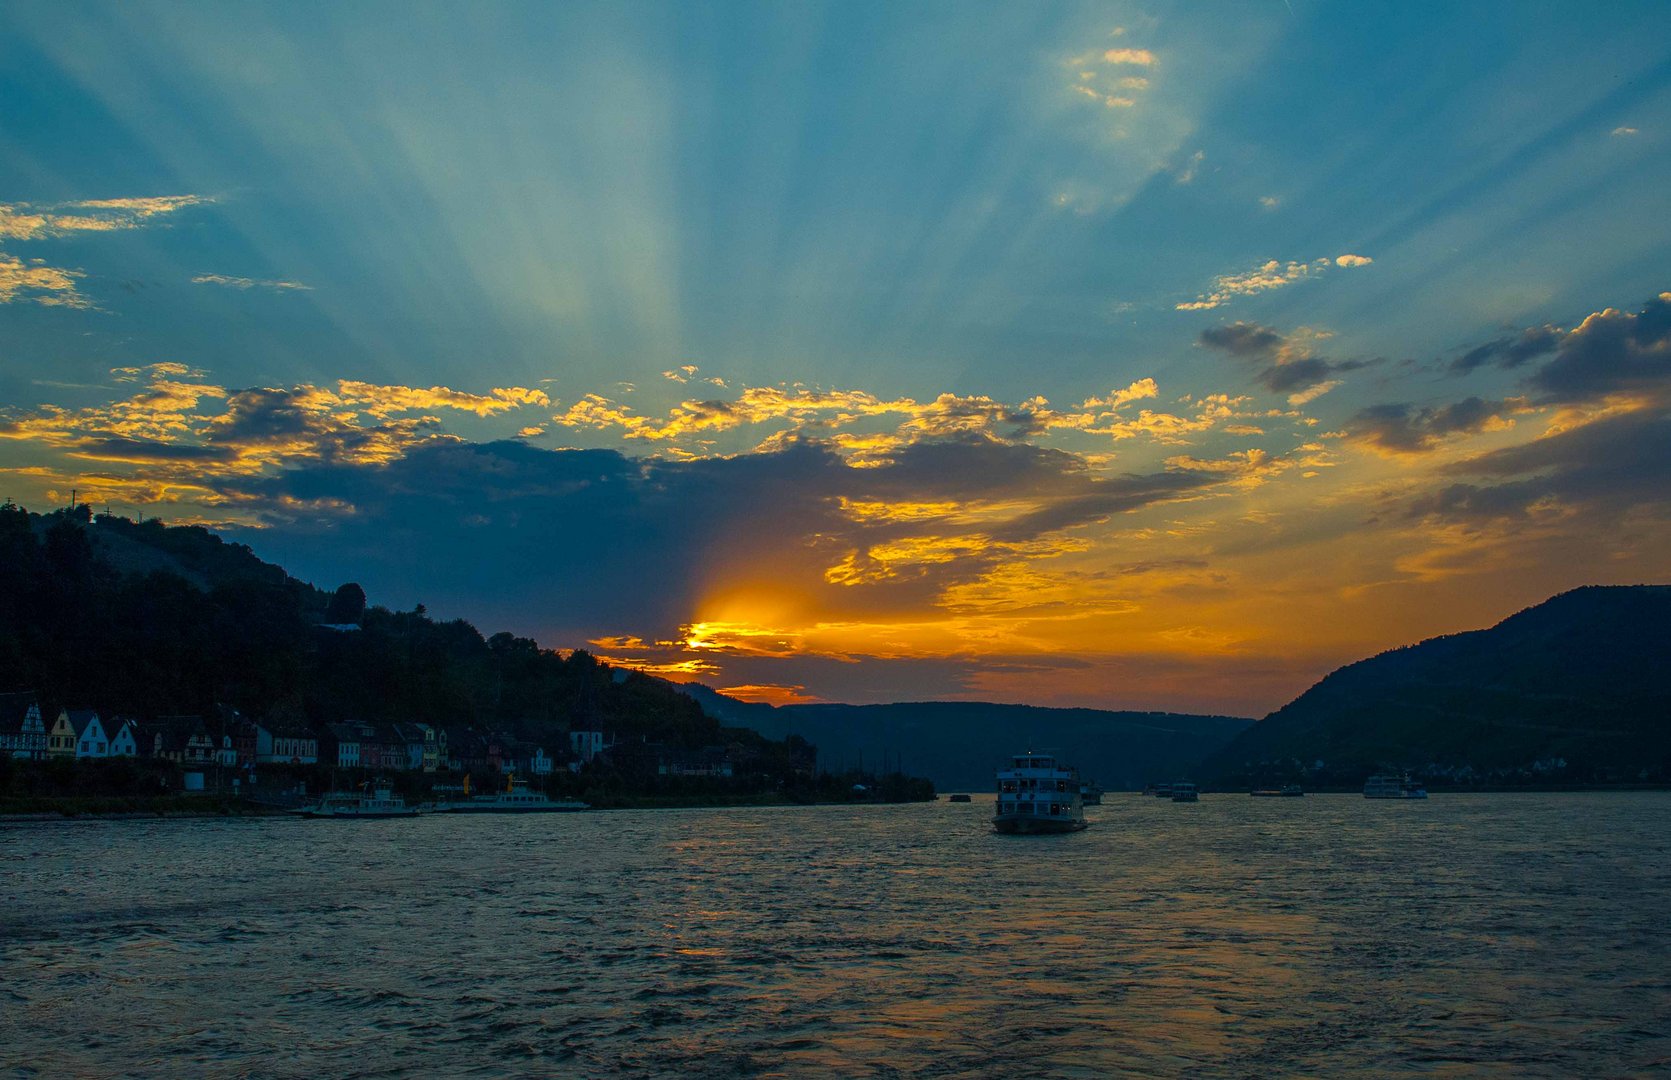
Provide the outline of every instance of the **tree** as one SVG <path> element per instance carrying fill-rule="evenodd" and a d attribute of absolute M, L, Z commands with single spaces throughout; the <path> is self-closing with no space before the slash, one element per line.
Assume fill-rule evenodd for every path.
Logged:
<path fill-rule="evenodd" d="M 358 623 L 364 614 L 367 602 L 366 596 L 360 584 L 350 582 L 338 587 L 327 610 L 326 621 L 333 624 Z"/>

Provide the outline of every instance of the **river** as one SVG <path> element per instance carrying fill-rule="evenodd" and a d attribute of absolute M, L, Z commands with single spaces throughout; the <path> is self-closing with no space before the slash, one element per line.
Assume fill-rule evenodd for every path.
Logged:
<path fill-rule="evenodd" d="M 257 818 L 0 824 L 0 1074 L 23 1076 L 393 1076 L 411 1073 L 498 1076 L 1388 1076 L 1603 1076 L 1671 1069 L 1671 793 L 1438 795 L 1425 802 L 1375 802 L 1337 794 L 1284 800 L 1208 794 L 1193 806 L 1111 793 L 1085 833 L 1051 837 L 994 836 L 986 803 L 449 817 L 356 822 Z"/>

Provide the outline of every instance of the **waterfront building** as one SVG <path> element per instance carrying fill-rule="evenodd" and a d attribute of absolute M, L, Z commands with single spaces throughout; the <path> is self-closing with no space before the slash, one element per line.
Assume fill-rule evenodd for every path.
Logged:
<path fill-rule="evenodd" d="M 593 730 L 579 730 L 569 732 L 570 749 L 581 763 L 590 763 L 609 749 L 604 732 Z"/>
<path fill-rule="evenodd" d="M 67 715 L 75 737 L 75 758 L 105 758 L 109 756 L 109 739 L 98 713 L 90 709 L 67 710 Z"/>
<path fill-rule="evenodd" d="M 147 725 L 151 735 L 151 756 L 188 765 L 204 766 L 216 762 L 217 746 L 203 718 L 195 715 L 160 717 L 153 725 Z"/>
<path fill-rule="evenodd" d="M 47 756 L 48 736 L 36 695 L 32 692 L 0 694 L 0 755 L 29 760 L 42 760 Z"/>
<path fill-rule="evenodd" d="M 130 718 L 114 717 L 108 726 L 110 731 L 109 750 L 109 757 L 124 757 L 133 758 L 139 755 L 140 739 L 137 722 Z"/>
<path fill-rule="evenodd" d="M 364 738 L 361 725 L 349 723 L 334 723 L 327 725 L 324 743 L 326 763 L 339 767 L 359 767 L 362 762 L 362 743 Z"/>

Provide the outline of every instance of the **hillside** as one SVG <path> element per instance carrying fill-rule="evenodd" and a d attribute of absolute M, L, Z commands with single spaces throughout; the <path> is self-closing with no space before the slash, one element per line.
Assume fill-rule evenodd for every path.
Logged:
<path fill-rule="evenodd" d="M 1200 761 L 1253 723 L 1246 718 L 1057 708 L 971 702 L 931 702 L 857 706 L 833 704 L 773 706 L 732 701 L 703 686 L 684 687 L 712 712 L 780 739 L 795 733 L 818 746 L 826 768 L 863 762 L 867 769 L 898 760 L 906 771 L 930 777 L 941 790 L 987 790 L 996 768 L 1010 755 L 1029 748 L 1053 752 L 1108 788 L 1138 788 L 1147 782 L 1191 776 Z"/>
<path fill-rule="evenodd" d="M 1252 726 L 1211 759 L 1208 770 L 1225 776 L 1271 778 L 1314 772 L 1317 779 L 1350 782 L 1381 767 L 1411 768 L 1432 777 L 1460 781 L 1532 779 L 1587 781 L 1671 779 L 1671 586 L 1584 587 L 1553 598 L 1487 629 L 1432 639 L 1339 668 L 1294 701 Z"/>
<path fill-rule="evenodd" d="M 0 691 L 35 691 L 46 708 L 89 707 L 142 719 L 181 714 L 211 716 L 223 705 L 252 717 L 315 728 L 334 721 L 410 721 L 502 731 L 564 749 L 570 727 L 600 728 L 621 739 L 693 748 L 741 741 L 764 753 L 757 734 L 731 730 L 661 681 L 630 672 L 621 677 L 583 651 L 560 653 L 503 632 L 487 638 L 465 621 L 436 622 L 420 610 L 402 613 L 368 605 L 357 584 L 324 592 L 204 529 L 91 515 L 85 506 L 37 516 L 9 503 L 0 507 Z M 346 633 L 320 626 L 347 622 Z"/>

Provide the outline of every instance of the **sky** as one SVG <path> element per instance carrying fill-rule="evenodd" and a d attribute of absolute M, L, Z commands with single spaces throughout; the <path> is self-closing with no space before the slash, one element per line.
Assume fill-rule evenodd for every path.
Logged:
<path fill-rule="evenodd" d="M 0 0 L 0 495 L 39 511 L 79 498 L 122 515 L 207 524 L 326 589 L 357 580 L 376 604 L 457 618 L 761 701 L 979 700 L 1264 715 L 1340 664 L 1435 635 L 1479 628 L 1573 586 L 1671 580 L 1671 17 L 1666 4 L 1106 3 L 39 4 Z"/>

